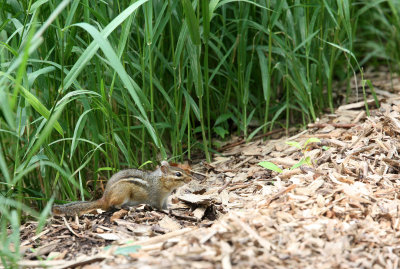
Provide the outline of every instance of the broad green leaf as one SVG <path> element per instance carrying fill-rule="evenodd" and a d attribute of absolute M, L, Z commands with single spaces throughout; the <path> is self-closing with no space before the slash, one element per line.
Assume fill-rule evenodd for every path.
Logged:
<path fill-rule="evenodd" d="M 264 161 L 257 164 L 265 168 L 276 172 L 281 173 L 283 172 L 283 170 L 273 163 L 272 162 Z"/>
<path fill-rule="evenodd" d="M 213 130 L 216 133 L 222 138 L 225 138 L 225 135 L 229 134 L 228 130 L 225 129 L 220 126 L 216 126 L 218 127 L 214 127 Z"/>
<path fill-rule="evenodd" d="M 218 117 L 215 122 L 214 125 L 215 126 L 219 125 L 220 123 L 225 122 L 234 115 L 231 114 L 233 113 L 225 113 L 219 116 Z"/>

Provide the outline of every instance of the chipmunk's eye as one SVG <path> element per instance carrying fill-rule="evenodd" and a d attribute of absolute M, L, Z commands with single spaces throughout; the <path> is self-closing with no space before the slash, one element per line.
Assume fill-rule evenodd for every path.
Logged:
<path fill-rule="evenodd" d="M 180 172 L 176 172 L 175 174 L 177 177 L 181 177 L 182 175 L 182 173 Z"/>

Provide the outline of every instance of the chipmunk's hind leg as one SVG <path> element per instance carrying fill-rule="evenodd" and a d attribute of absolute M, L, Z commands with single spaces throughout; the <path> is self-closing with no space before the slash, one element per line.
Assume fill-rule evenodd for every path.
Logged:
<path fill-rule="evenodd" d="M 108 198 L 108 203 L 109 207 L 121 208 L 121 206 L 129 202 L 131 194 L 131 189 L 127 186 L 125 187 L 119 186 L 118 191 L 118 195 L 110 195 Z M 121 182 L 120 184 L 125 184 Z"/>

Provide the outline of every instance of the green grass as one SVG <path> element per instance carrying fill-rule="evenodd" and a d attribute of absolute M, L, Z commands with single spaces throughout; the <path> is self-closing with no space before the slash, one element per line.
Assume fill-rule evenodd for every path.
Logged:
<path fill-rule="evenodd" d="M 348 85 L 351 77 L 364 65 L 387 65 L 394 71 L 398 71 L 400 36 L 399 1 L 344 1 L 324 0 L 302 1 L 298 0 L 252 1 L 213 0 L 209 1 L 170 0 L 110 1 L 45 1 L 0 1 L 0 8 L 0 202 L 1 256 L 3 264 L 19 260 L 19 224 L 28 214 L 44 221 L 52 201 L 89 199 L 89 192 L 97 188 L 100 177 L 107 177 L 123 167 L 138 167 L 151 159 L 154 164 L 166 158 L 176 161 L 192 158 L 193 152 L 202 152 L 208 161 L 215 150 L 211 137 L 225 138 L 234 132 L 248 138 L 276 127 L 313 121 L 326 109 L 333 110 L 335 104 L 333 82 L 339 80 Z M 250 122 L 258 123 L 259 128 L 249 129 Z"/>

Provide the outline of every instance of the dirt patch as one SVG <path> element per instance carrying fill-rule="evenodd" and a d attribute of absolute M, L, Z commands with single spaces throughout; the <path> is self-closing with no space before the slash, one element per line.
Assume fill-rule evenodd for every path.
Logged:
<path fill-rule="evenodd" d="M 133 208 L 128 212 L 122 211 L 83 216 L 78 220 L 52 219 L 40 236 L 35 236 L 35 223 L 27 223 L 22 229 L 25 258 L 20 264 L 33 267 L 42 264 L 60 268 L 83 266 L 98 268 L 107 266 L 120 267 L 131 267 L 216 268 L 299 268 L 303 267 L 322 268 L 395 268 L 399 267 L 400 243 L 400 217 L 399 182 L 400 158 L 397 150 L 400 145 L 400 97 L 380 88 L 381 109 L 371 110 L 371 117 L 366 117 L 363 103 L 354 102 L 350 105 L 339 107 L 334 115 L 327 115 L 307 130 L 292 137 L 266 140 L 261 139 L 245 144 L 235 140 L 221 155 L 214 156 L 214 163 L 196 165 L 194 169 L 207 177 L 181 188 L 172 200 L 170 212 L 151 211 L 144 207 Z M 288 145 L 284 141 L 297 141 L 302 145 L 310 138 L 317 138 L 321 141 L 301 150 Z M 258 165 L 259 161 L 270 161 L 285 170 L 281 173 L 272 172 Z M 288 169 L 308 156 L 313 164 Z M 56 257 L 51 261 L 46 261 L 50 255 Z M 38 257 L 43 258 L 42 262 L 37 261 Z"/>

